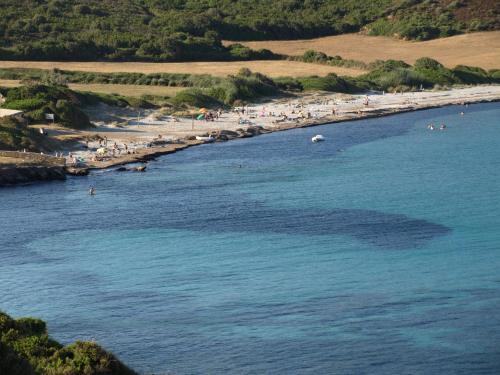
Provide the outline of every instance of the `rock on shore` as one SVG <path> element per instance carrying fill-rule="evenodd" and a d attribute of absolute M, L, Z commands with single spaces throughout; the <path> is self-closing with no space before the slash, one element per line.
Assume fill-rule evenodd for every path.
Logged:
<path fill-rule="evenodd" d="M 61 166 L 23 166 L 13 167 L 14 166 L 0 168 L 0 186 L 5 186 L 28 183 L 38 181 L 61 180 L 66 180 L 66 175 L 65 168 Z"/>

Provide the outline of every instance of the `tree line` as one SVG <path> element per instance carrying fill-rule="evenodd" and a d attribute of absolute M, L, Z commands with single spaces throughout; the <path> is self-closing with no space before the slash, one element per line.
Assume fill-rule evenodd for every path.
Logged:
<path fill-rule="evenodd" d="M 241 46 L 227 47 L 220 43 L 222 39 L 237 40 L 299 39 L 361 31 L 376 35 L 393 35 L 409 39 L 427 39 L 451 35 L 463 32 L 496 29 L 500 28 L 500 2 L 491 9 L 483 9 L 478 2 L 461 0 L 451 2 L 438 0 L 372 0 L 366 3 L 355 0 L 181 0 L 76 0 L 71 2 L 60 0 L 23 0 L 21 7 L 18 0 L 3 0 L 0 10 L 0 59 L 33 60 L 75 60 L 148 61 L 239 60 L 277 58 L 268 51 L 254 51 Z"/>

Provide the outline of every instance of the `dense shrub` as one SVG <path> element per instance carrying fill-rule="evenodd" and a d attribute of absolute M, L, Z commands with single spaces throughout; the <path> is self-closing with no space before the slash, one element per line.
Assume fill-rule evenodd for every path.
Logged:
<path fill-rule="evenodd" d="M 76 375 L 97 374 L 120 375 L 136 375 L 136 373 L 124 365 L 111 354 L 107 352 L 95 343 L 85 342 L 77 342 L 65 347 L 49 338 L 44 322 L 37 319 L 27 318 L 15 320 L 0 311 L 0 373 L 16 375 Z"/>
<path fill-rule="evenodd" d="M 9 100 L 3 107 L 15 110 L 30 111 L 35 110 L 43 106 L 48 103 L 45 99 L 39 98 L 31 98 L 27 99 Z"/>
<path fill-rule="evenodd" d="M 43 148 L 43 137 L 37 132 L 29 128 L 24 124 L 14 118 L 0 118 L 0 149 L 5 150 L 18 150 L 25 149 L 34 151 L 38 151 Z M 8 327 L 10 321 L 0 315 L 0 330 Z"/>
<path fill-rule="evenodd" d="M 214 97 L 207 95 L 198 89 L 187 89 L 177 93 L 171 100 L 174 105 L 180 106 L 205 107 L 211 108 L 213 107 L 222 106 L 221 102 L 215 99 Z"/>
<path fill-rule="evenodd" d="M 470 84 L 477 84 L 488 83 L 491 79 L 486 71 L 482 68 L 460 65 L 452 69 L 453 74 L 463 83 Z"/>
<path fill-rule="evenodd" d="M 66 87 L 60 86 L 30 85 L 10 89 L 7 93 L 6 100 L 4 104 L 4 108 L 19 109 L 25 111 L 25 116 L 29 119 L 37 121 L 45 121 L 45 113 L 54 113 L 57 120 L 63 125 L 72 128 L 80 129 L 87 128 L 92 126 L 86 114 L 81 111 L 78 107 L 88 103 L 90 96 L 81 95 L 70 90 Z"/>
<path fill-rule="evenodd" d="M 427 57 L 417 59 L 414 65 L 414 70 L 418 72 L 425 80 L 425 86 L 434 85 L 449 85 L 460 82 L 457 78 L 449 69 L 445 68 L 442 64 L 435 60 Z"/>
<path fill-rule="evenodd" d="M 344 67 L 364 69 L 368 69 L 368 64 L 360 61 L 347 59 L 343 59 L 339 56 L 329 56 L 322 52 L 311 50 L 307 50 L 303 55 L 299 56 L 292 56 L 288 57 L 288 59 L 296 61 L 329 65 L 334 66 L 340 66 Z"/>
<path fill-rule="evenodd" d="M 422 57 L 422 58 L 417 59 L 414 64 L 414 68 L 418 70 L 429 69 L 434 70 L 443 69 L 444 67 L 442 64 L 435 60 L 431 58 L 426 57 Z"/>
<path fill-rule="evenodd" d="M 72 128 L 79 129 L 83 129 L 93 127 L 87 115 L 76 106 L 68 100 L 61 99 L 56 102 L 55 108 L 53 107 L 55 113 L 59 122 L 63 125 Z"/>
<path fill-rule="evenodd" d="M 281 77 L 274 79 L 274 80 L 278 88 L 282 90 L 291 91 L 303 91 L 304 88 L 298 79 L 290 77 Z"/>
<path fill-rule="evenodd" d="M 500 69 L 494 69 L 489 71 L 489 76 L 491 77 L 492 81 L 496 83 L 500 83 Z"/>
<path fill-rule="evenodd" d="M 344 79 L 340 77 L 333 73 L 331 73 L 324 77 L 313 76 L 307 77 L 302 77 L 297 79 L 300 84 L 304 90 L 315 90 L 347 93 L 352 91 L 352 89 Z"/>

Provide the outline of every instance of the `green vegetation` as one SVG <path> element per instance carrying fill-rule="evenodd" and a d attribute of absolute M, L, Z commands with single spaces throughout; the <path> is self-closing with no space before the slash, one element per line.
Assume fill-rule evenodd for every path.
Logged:
<path fill-rule="evenodd" d="M 30 318 L 13 319 L 0 311 L 0 373 L 14 375 L 88 375 L 92 374 L 121 375 L 136 375 L 136 373 L 120 362 L 116 357 L 102 349 L 98 344 L 91 342 L 82 342 L 78 341 L 68 346 L 64 346 L 53 340 L 48 335 L 46 325 L 42 320 Z"/>
<path fill-rule="evenodd" d="M 149 0 L 25 0 L 21 7 L 17 0 L 3 0 L 0 10 L 0 59 L 60 60 L 171 61 L 206 60 L 239 60 L 281 58 L 266 50 L 254 51 L 240 45 L 222 46 L 221 39 L 242 40 L 296 39 L 339 34 L 363 30 L 376 35 L 397 35 L 403 38 L 422 40 L 472 31 L 500 29 L 499 4 L 496 0 L 375 0 L 362 2 L 355 0 L 219 0 L 203 1 L 199 0 L 175 1 Z"/>
<path fill-rule="evenodd" d="M 377 61 L 368 65 L 370 72 L 357 77 L 341 77 L 331 73 L 324 77 L 314 76 L 292 78 L 286 77 L 272 79 L 244 68 L 238 74 L 222 78 L 207 75 L 115 73 L 92 73 L 57 71 L 50 73 L 39 70 L 8 69 L 0 70 L 0 77 L 16 78 L 30 82 L 25 86 L 0 90 L 7 99 L 2 107 L 24 111 L 23 117 L 31 122 L 44 122 L 46 113 L 54 113 L 56 121 L 64 126 L 77 129 L 84 129 L 92 126 L 84 110 L 85 106 L 103 103 L 113 106 L 124 107 L 153 107 L 153 102 L 171 107 L 175 110 L 184 110 L 194 107 L 204 107 L 215 108 L 238 103 L 255 101 L 265 97 L 280 95 L 287 92 L 320 91 L 347 93 L 356 93 L 368 90 L 407 91 L 438 86 L 448 86 L 468 84 L 500 83 L 500 70 L 486 71 L 477 67 L 458 66 L 452 69 L 447 68 L 435 60 L 426 57 L 417 60 L 413 66 L 399 60 Z M 159 98 L 150 96 L 141 98 L 128 98 L 117 95 L 73 91 L 61 84 L 44 85 L 36 82 L 37 78 L 45 82 L 65 82 L 70 81 L 78 83 L 98 82 L 161 85 L 187 87 L 172 98 Z M 13 130 L 3 133 L 4 143 L 15 149 L 27 144 L 28 137 L 14 126 Z M 304 56 L 311 62 L 326 63 L 344 61 L 340 57 L 334 58 L 309 50 Z"/>
<path fill-rule="evenodd" d="M 450 36 L 464 32 L 471 32 L 498 29 L 500 25 L 500 4 L 494 0 L 423 0 L 401 0 L 394 3 L 386 17 L 381 17 L 365 27 L 370 35 L 386 35 L 395 36 L 406 39 L 419 40 L 425 40 Z"/>
<path fill-rule="evenodd" d="M 224 78 L 205 75 L 167 74 L 155 74 L 149 75 L 130 73 L 107 74 L 57 71 L 49 74 L 40 70 L 27 70 L 17 69 L 0 71 L 0 76 L 25 80 L 29 84 L 15 88 L 0 88 L 0 93 L 7 99 L 2 107 L 24 111 L 22 121 L 10 118 L 0 120 L 0 149 L 17 150 L 25 148 L 36 151 L 51 149 L 47 139 L 30 129 L 27 125 L 34 122 L 46 122 L 45 113 L 54 113 L 57 122 L 69 128 L 82 129 L 92 126 L 84 111 L 86 106 L 104 104 L 117 107 L 152 107 L 154 102 L 170 108 L 174 112 L 183 112 L 202 107 L 215 108 L 255 101 L 266 97 L 306 91 L 324 91 L 344 93 L 359 93 L 367 90 L 402 91 L 417 90 L 421 88 L 450 87 L 454 85 L 500 83 L 500 70 L 486 71 L 480 68 L 461 66 L 449 69 L 431 58 L 420 58 L 412 66 L 402 61 L 377 61 L 368 65 L 372 69 L 369 73 L 356 77 L 340 77 L 333 73 L 325 76 L 292 77 L 270 78 L 258 73 L 254 73 L 247 69 L 241 69 L 238 74 Z M 172 98 L 150 96 L 139 98 L 131 98 L 115 95 L 73 91 L 61 84 L 42 84 L 35 81 L 37 77 L 46 82 L 63 82 L 69 80 L 76 82 L 129 82 L 133 84 L 168 85 L 187 87 Z M 320 56 L 319 63 L 331 61 L 330 57 L 308 52 L 309 57 Z"/>
<path fill-rule="evenodd" d="M 354 60 L 344 59 L 340 56 L 329 56 L 322 52 L 318 52 L 313 50 L 308 50 L 301 56 L 289 56 L 288 58 L 289 60 L 320 64 L 350 68 L 354 68 L 367 70 L 370 69 L 370 64 L 365 63 L 361 61 Z"/>
<path fill-rule="evenodd" d="M 277 95 L 282 93 L 278 84 L 271 79 L 259 73 L 253 73 L 249 70 L 244 68 L 236 75 L 218 79 L 217 84 L 209 88 L 205 87 L 184 90 L 178 93 L 170 102 L 178 107 L 182 106 L 207 107 L 220 107 L 226 105 L 231 105 L 238 102 L 245 102 L 257 100 L 263 97 Z"/>
<path fill-rule="evenodd" d="M 270 78 L 243 68 L 238 74 L 226 77 L 216 77 L 208 75 L 159 73 L 151 74 L 129 73 L 98 73 L 55 70 L 51 72 L 34 69 L 0 69 L 0 79 L 16 79 L 29 83 L 24 88 L 4 89 L 7 100 L 3 107 L 27 111 L 25 116 L 32 120 L 41 121 L 47 112 L 56 113 L 56 119 L 68 127 L 83 128 L 89 126 L 88 119 L 78 108 L 101 103 L 122 107 L 152 107 L 154 103 L 171 105 L 176 108 L 199 107 L 217 107 L 242 102 L 254 101 L 264 97 L 279 95 L 284 92 L 319 91 L 354 93 L 368 90 L 403 91 L 461 84 L 500 83 L 500 70 L 486 71 L 480 68 L 461 66 L 449 69 L 433 59 L 424 57 L 416 61 L 413 67 L 402 61 L 391 60 L 374 62 L 362 66 L 371 71 L 358 77 L 341 77 L 332 73 L 325 76 L 293 77 Z M 159 97 L 128 98 L 116 95 L 72 91 L 62 84 L 67 82 L 76 83 L 112 83 L 163 86 L 187 87 L 173 98 Z M 313 51 L 309 51 L 299 58 L 306 62 L 324 64 L 363 64 L 352 60 L 343 60 L 340 56 L 332 57 Z"/>
<path fill-rule="evenodd" d="M 285 77 L 274 79 L 280 89 L 291 91 L 325 91 L 347 93 L 359 92 L 361 89 L 344 77 L 340 77 L 333 73 L 331 73 L 323 77 L 315 76 L 301 77 L 295 78 Z"/>
<path fill-rule="evenodd" d="M 186 89 L 176 94 L 176 95 L 171 101 L 174 106 L 179 107 L 188 107 L 188 106 L 201 108 L 206 107 L 211 108 L 217 106 L 222 106 L 222 103 L 213 97 L 206 94 L 200 89 Z"/>
<path fill-rule="evenodd" d="M 306 51 L 302 56 L 292 57 L 297 61 L 337 66 L 352 67 L 370 70 L 369 73 L 354 78 L 344 77 L 342 83 L 342 77 L 329 85 L 327 77 L 310 77 L 304 82 L 304 78 L 294 79 L 300 83 L 303 89 L 316 89 L 343 92 L 366 90 L 412 90 L 420 88 L 431 88 L 436 85 L 447 86 L 458 84 L 476 84 L 499 83 L 500 73 L 497 69 L 488 72 L 481 68 L 464 66 L 460 65 L 452 69 L 448 69 L 436 60 L 426 57 L 418 59 L 413 66 L 401 61 L 390 60 L 384 61 L 378 60 L 368 64 L 354 60 L 345 60 L 338 56 L 332 57 L 320 52 L 312 51 Z M 289 79 L 285 80 L 290 83 Z"/>
<path fill-rule="evenodd" d="M 133 107 L 150 108 L 154 105 L 148 101 L 137 98 L 128 98 L 119 95 L 72 91 L 67 87 L 63 85 L 47 85 L 30 81 L 28 85 L 2 90 L 6 100 L 2 106 L 3 108 L 20 110 L 24 111 L 23 117 L 31 122 L 46 122 L 45 115 L 51 113 L 55 115 L 55 121 L 68 128 L 83 129 L 92 127 L 88 117 L 82 109 L 86 106 L 104 103 L 111 106 L 124 107 Z"/>
<path fill-rule="evenodd" d="M 34 130 L 27 127 L 25 122 L 23 122 L 18 119 L 10 117 L 5 118 L 0 118 L 0 150 L 9 150 L 13 151 L 25 149 L 31 151 L 37 151 L 45 149 L 45 141 L 44 137 Z"/>
<path fill-rule="evenodd" d="M 395 90 L 404 91 L 414 90 L 421 87 L 426 88 L 431 88 L 437 85 L 444 86 L 495 83 L 500 83 L 497 74 L 497 70 L 493 70 L 488 72 L 480 68 L 463 66 L 458 66 L 452 69 L 446 68 L 437 61 L 430 58 L 425 57 L 417 60 L 413 67 L 402 61 L 396 61 L 392 60 L 384 61 L 379 61 L 373 64 L 374 69 L 370 72 L 366 74 L 353 79 L 357 86 L 361 88 L 391 91 Z"/>
<path fill-rule="evenodd" d="M 15 69 L 0 69 L 0 79 L 30 81 L 35 81 L 50 85 L 55 84 L 81 83 L 86 84 L 92 83 L 97 84 L 117 84 L 140 85 L 166 86 L 177 87 L 197 87 L 208 88 L 222 83 L 224 78 L 203 74 L 161 73 L 144 74 L 142 73 L 107 73 L 67 71 L 56 69 L 49 71 L 38 69 Z"/>
<path fill-rule="evenodd" d="M 3 106 L 4 108 L 21 110 L 25 111 L 24 117 L 32 121 L 44 121 L 47 113 L 55 114 L 55 120 L 65 126 L 72 128 L 81 129 L 88 128 L 92 126 L 86 114 L 79 109 L 79 106 L 90 101 L 90 97 L 85 95 L 77 94 L 66 87 L 62 86 L 28 85 L 10 89 L 7 91 L 6 100 Z"/>

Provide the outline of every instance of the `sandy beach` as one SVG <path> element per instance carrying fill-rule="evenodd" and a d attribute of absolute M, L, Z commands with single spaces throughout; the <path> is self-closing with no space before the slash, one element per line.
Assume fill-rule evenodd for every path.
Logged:
<path fill-rule="evenodd" d="M 108 108 L 95 108 L 89 112 L 91 119 L 97 126 L 90 131 L 78 132 L 55 128 L 48 131 L 61 136 L 76 136 L 90 141 L 82 141 L 77 149 L 73 149 L 67 163 L 71 164 L 76 161 L 91 168 L 103 168 L 146 160 L 210 141 L 222 141 L 296 128 L 336 122 L 388 115 L 402 112 L 448 105 L 500 100 L 500 85 L 459 88 L 445 91 L 427 91 L 407 93 L 376 93 L 365 95 L 356 95 L 321 93 L 309 94 L 288 98 L 280 98 L 222 112 L 219 117 L 211 121 L 196 119 L 197 113 L 187 118 L 164 115 L 161 109 L 138 112 L 129 110 L 110 112 Z M 457 109 L 457 116 L 462 112 L 467 115 L 467 107 Z M 214 137 L 197 139 L 196 137 Z"/>

